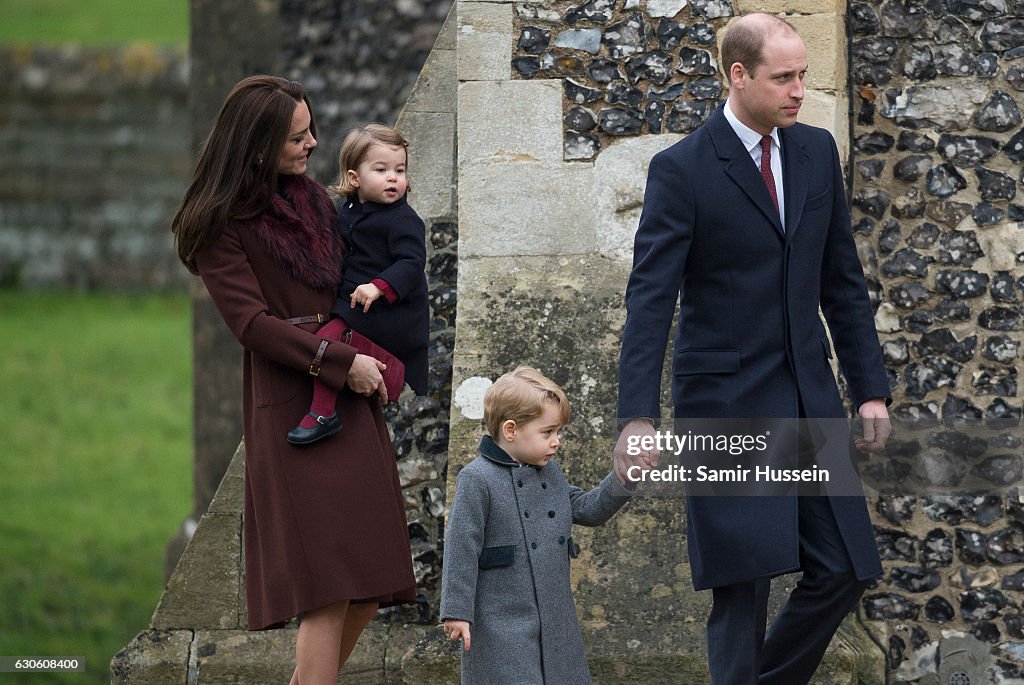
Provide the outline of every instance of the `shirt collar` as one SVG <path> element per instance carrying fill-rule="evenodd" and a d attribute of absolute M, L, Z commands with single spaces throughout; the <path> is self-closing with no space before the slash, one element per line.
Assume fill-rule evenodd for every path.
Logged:
<path fill-rule="evenodd" d="M 728 99 L 724 107 L 724 114 L 729 123 L 734 131 L 740 139 L 744 147 L 749 153 L 753 151 L 755 147 L 759 146 L 763 136 L 747 126 L 740 121 L 732 110 L 731 105 Z M 778 128 L 776 126 L 769 134 L 778 149 L 781 150 L 781 141 Z"/>

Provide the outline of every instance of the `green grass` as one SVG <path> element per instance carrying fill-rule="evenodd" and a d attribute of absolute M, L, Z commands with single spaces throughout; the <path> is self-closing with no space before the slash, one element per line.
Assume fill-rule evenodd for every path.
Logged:
<path fill-rule="evenodd" d="M 163 550 L 191 508 L 191 370 L 189 301 L 187 295 L 30 294 L 0 290 L 0 604 L 0 655 L 83 656 L 89 672 L 81 674 L 0 675 L 0 683 L 109 683 L 109 658 L 147 625 L 163 587 Z"/>
<path fill-rule="evenodd" d="M 184 45 L 188 43 L 189 27 L 189 0 L 0 0 L 0 43 L 78 43 L 90 45 L 111 45 L 137 41 L 142 41 L 172 45 Z"/>

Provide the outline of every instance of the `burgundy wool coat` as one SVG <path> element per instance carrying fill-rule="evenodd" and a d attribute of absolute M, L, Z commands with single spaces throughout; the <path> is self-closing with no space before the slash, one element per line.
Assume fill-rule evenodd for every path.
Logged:
<path fill-rule="evenodd" d="M 342 250 L 334 229 L 335 209 L 324 190 L 305 176 L 286 177 L 268 212 L 251 220 L 231 222 L 217 240 L 200 251 L 195 261 L 208 292 L 232 333 L 243 346 L 243 406 L 246 449 L 244 531 L 245 569 L 249 630 L 274 628 L 299 614 L 343 600 L 380 602 L 381 606 L 414 601 L 415 590 L 402 494 L 391 443 L 378 399 L 361 396 L 346 387 L 346 378 L 356 350 L 340 342 L 330 342 L 323 359 L 319 379 L 339 390 L 336 408 L 344 423 L 341 433 L 309 446 L 295 447 L 285 437 L 309 409 L 314 382 L 308 371 L 322 339 L 314 334 L 320 324 L 291 325 L 285 319 L 329 313 L 334 301 Z"/>

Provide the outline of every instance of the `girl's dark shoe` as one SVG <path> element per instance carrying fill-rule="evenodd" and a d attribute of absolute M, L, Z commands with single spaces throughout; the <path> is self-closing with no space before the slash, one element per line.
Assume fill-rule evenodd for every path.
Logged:
<path fill-rule="evenodd" d="M 337 433 L 342 427 L 342 422 L 339 416 L 335 413 L 328 417 L 320 416 L 310 411 L 309 415 L 315 419 L 316 425 L 310 428 L 303 427 L 301 424 L 290 431 L 287 436 L 287 442 L 296 445 L 305 445 L 310 444 Z"/>

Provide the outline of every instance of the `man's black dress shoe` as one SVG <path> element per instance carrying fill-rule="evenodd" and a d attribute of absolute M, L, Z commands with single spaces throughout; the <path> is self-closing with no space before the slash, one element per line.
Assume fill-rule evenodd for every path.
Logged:
<path fill-rule="evenodd" d="M 342 421 L 336 413 L 329 417 L 320 416 L 312 412 L 308 413 L 317 421 L 315 426 L 308 428 L 298 425 L 287 434 L 287 442 L 296 445 L 307 445 L 334 434 L 342 429 Z"/>

